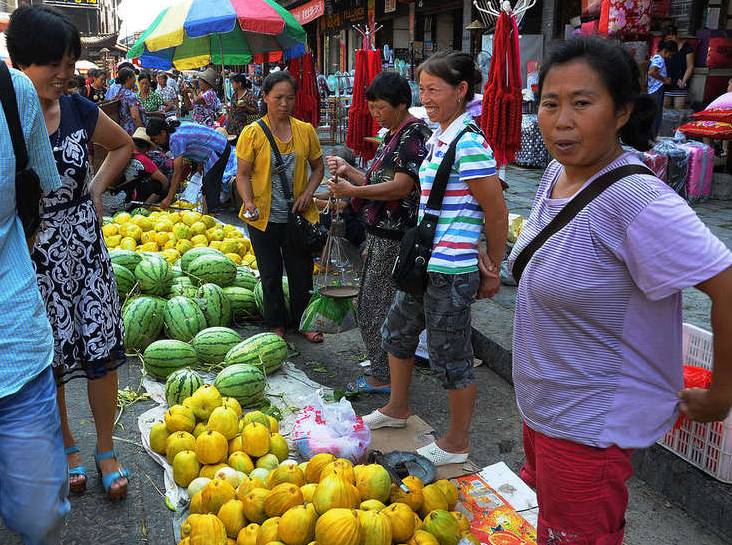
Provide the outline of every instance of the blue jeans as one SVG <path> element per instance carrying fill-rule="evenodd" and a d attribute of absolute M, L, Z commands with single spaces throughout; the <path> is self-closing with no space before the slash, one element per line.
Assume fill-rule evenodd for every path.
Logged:
<path fill-rule="evenodd" d="M 64 520 L 70 509 L 68 498 L 68 471 L 56 398 L 56 387 L 52 371 L 50 366 L 16 393 L 0 399 L 0 517 L 9 529 L 18 533 L 25 545 L 54 545 L 59 543 Z"/>

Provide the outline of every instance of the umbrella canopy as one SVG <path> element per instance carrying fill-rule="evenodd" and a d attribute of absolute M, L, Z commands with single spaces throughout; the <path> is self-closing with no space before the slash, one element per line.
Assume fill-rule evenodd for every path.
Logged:
<path fill-rule="evenodd" d="M 128 58 L 139 58 L 142 66 L 148 68 L 167 69 L 174 67 L 181 70 L 198 68 L 210 64 L 241 65 L 257 62 L 285 60 L 301 56 L 305 53 L 306 32 L 288 11 L 273 0 L 184 0 L 163 10 L 127 53 Z"/>

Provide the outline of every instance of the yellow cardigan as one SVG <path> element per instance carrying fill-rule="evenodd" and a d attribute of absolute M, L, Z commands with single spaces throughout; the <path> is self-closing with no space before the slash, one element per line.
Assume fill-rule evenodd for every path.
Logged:
<path fill-rule="evenodd" d="M 251 181 L 254 203 L 260 213 L 256 221 L 247 220 L 243 214 L 245 208 L 240 209 L 239 217 L 253 227 L 265 231 L 269 219 L 272 197 L 271 147 L 267 138 L 258 123 L 254 122 L 244 128 L 237 142 L 236 153 L 238 158 L 252 164 Z M 293 197 L 295 201 L 308 185 L 308 163 L 323 156 L 316 132 L 312 125 L 290 116 L 292 132 L 292 142 L 283 143 L 273 135 L 281 153 L 289 152 L 294 145 L 295 157 L 293 189 Z M 312 202 L 303 215 L 311 223 L 318 221 L 318 210 Z M 264 121 L 269 126 L 268 119 L 264 117 Z"/>

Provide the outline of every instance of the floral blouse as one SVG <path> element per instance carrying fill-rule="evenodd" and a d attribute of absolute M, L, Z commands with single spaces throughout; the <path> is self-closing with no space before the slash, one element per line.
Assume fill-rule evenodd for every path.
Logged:
<path fill-rule="evenodd" d="M 366 174 L 366 180 L 369 185 L 393 180 L 397 172 L 407 173 L 416 184 L 408 196 L 394 201 L 380 201 L 361 199 L 352 199 L 352 206 L 356 211 L 360 211 L 367 225 L 399 235 L 407 229 L 416 225 L 417 221 L 420 194 L 419 181 L 419 167 L 427 155 L 426 143 L 431 135 L 430 129 L 421 121 L 414 119 L 405 124 L 397 134 L 387 136 L 377 149 L 374 159 Z"/>
<path fill-rule="evenodd" d="M 255 121 L 260 117 L 256 112 L 257 108 L 257 100 L 250 90 L 245 90 L 243 95 L 238 99 L 235 93 L 232 97 L 228 111 L 226 125 L 226 129 L 229 134 L 235 135 L 239 135 L 245 126 Z M 249 109 L 254 109 L 255 113 L 246 113 Z"/>
<path fill-rule="evenodd" d="M 136 125 L 131 114 L 131 109 L 137 107 L 144 126 L 145 121 L 142 107 L 138 96 L 131 90 L 123 86 L 119 91 L 115 98 L 120 99 L 119 110 L 119 124 L 128 134 L 132 135 L 136 129 Z"/>
<path fill-rule="evenodd" d="M 199 95 L 199 97 L 203 99 L 203 103 L 196 102 L 193 106 L 193 110 L 192 117 L 195 122 L 209 127 L 213 127 L 218 117 L 218 113 L 221 107 L 220 101 L 216 93 L 212 88 Z"/>
<path fill-rule="evenodd" d="M 147 96 L 148 97 L 143 98 L 141 94 L 137 95 L 140 101 L 145 112 L 157 112 L 161 111 L 164 101 L 160 94 L 154 91 L 150 91 Z"/>

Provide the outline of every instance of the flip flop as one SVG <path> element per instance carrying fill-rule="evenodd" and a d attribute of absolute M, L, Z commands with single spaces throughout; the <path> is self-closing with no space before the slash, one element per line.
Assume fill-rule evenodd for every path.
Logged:
<path fill-rule="evenodd" d="M 377 409 L 363 417 L 363 422 L 372 430 L 388 427 L 389 428 L 402 428 L 406 427 L 407 419 L 394 418 L 386 415 Z"/>
<path fill-rule="evenodd" d="M 426 458 L 436 466 L 465 463 L 468 458 L 468 453 L 450 453 L 442 449 L 434 442 L 418 449 L 416 453 Z"/>
<path fill-rule="evenodd" d="M 346 392 L 351 393 L 387 394 L 391 394 L 391 389 L 389 385 L 381 386 L 371 386 L 363 375 L 357 378 L 355 382 L 349 383 L 346 387 Z"/>
<path fill-rule="evenodd" d="M 319 332 L 301 332 L 300 334 L 307 340 L 311 343 L 316 344 L 322 343 L 324 340 L 323 334 Z"/>

